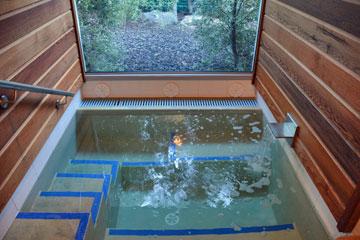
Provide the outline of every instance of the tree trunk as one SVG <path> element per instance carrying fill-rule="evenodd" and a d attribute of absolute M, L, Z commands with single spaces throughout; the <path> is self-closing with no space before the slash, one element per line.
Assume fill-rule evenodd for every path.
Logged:
<path fill-rule="evenodd" d="M 173 12 L 176 17 L 177 15 L 177 8 L 178 0 L 176 0 L 174 3 L 173 8 Z"/>
<path fill-rule="evenodd" d="M 237 16 L 237 10 L 238 0 L 234 0 L 233 5 L 232 11 L 231 28 L 231 36 L 230 34 L 232 50 L 233 55 L 234 69 L 237 69 L 239 64 L 239 55 L 237 45 L 237 22 L 236 24 Z"/>
<path fill-rule="evenodd" d="M 188 5 L 189 13 L 192 14 L 193 12 L 193 0 L 188 0 Z"/>

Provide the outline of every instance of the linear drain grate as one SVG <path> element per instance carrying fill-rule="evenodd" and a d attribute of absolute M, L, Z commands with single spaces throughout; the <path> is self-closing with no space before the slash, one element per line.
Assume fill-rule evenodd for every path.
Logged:
<path fill-rule="evenodd" d="M 189 99 L 183 100 L 172 100 L 150 99 L 133 99 L 111 100 L 103 100 L 93 99 L 91 100 L 83 100 L 81 104 L 80 109 L 85 110 L 116 110 L 137 109 L 141 110 L 152 109 L 160 109 L 164 110 L 166 109 L 170 110 L 175 109 L 251 109 L 258 108 L 257 100 L 219 100 L 215 99 L 211 100 L 193 100 Z"/>

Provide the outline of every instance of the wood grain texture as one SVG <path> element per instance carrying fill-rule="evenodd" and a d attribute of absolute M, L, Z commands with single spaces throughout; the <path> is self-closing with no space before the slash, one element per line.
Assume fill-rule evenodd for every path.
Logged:
<path fill-rule="evenodd" d="M 20 13 L 1 20 L 0 21 L 0 49 L 26 35 L 36 29 L 42 26 L 51 20 L 64 13 L 70 10 L 70 2 L 67 0 L 53 0 L 49 1 L 46 1 L 41 4 Z"/>
<path fill-rule="evenodd" d="M 31 33 L 19 41 L 15 44 L 8 48 L 4 48 L 0 50 L 0 79 L 8 79 L 11 74 L 12 74 L 23 65 L 30 60 L 44 49 L 49 46 L 55 41 L 62 35 L 68 31 L 73 27 L 73 22 L 71 12 L 65 14 L 60 16 L 41 28 Z"/>
<path fill-rule="evenodd" d="M 358 192 L 360 181 L 360 63 L 360 43 L 358 23 L 360 2 L 356 1 L 331 0 L 327 1 L 313 0 L 298 1 L 294 0 L 267 0 L 263 26 L 259 60 L 256 75 L 255 85 L 275 115 L 277 120 L 281 121 L 286 112 L 292 113 L 300 128 L 294 147 L 301 161 L 305 167 L 338 223 L 338 230 L 350 232 L 359 219 Z"/>
<path fill-rule="evenodd" d="M 48 48 L 32 61 L 30 60 L 29 64 L 23 69 L 11 78 L 10 81 L 32 84 L 36 82 L 45 72 L 49 70 L 50 66 L 52 66 L 68 49 L 76 43 L 75 33 L 73 28 L 71 30 L 64 34 L 60 39 L 55 42 Z M 18 96 L 22 95 L 20 92 Z"/>
<path fill-rule="evenodd" d="M 0 128 L 8 124 L 7 121 L 11 124 L 13 131 L 1 136 L 5 139 L 9 139 L 15 132 L 19 128 L 32 112 L 38 105 L 44 97 L 44 94 L 32 93 L 27 92 L 23 98 L 18 99 L 18 101 L 14 107 L 6 111 L 3 116 L 0 117 Z M 78 60 L 78 55 L 76 45 L 73 45 L 62 57 L 58 58 L 54 65 L 49 67 L 49 71 L 44 74 L 41 78 L 37 79 L 36 85 L 44 87 L 52 88 L 56 83 L 68 70 L 72 66 L 74 62 Z M 0 145 L 0 149 L 4 147 L 4 145 Z M 1 177 L 0 180 L 1 183 Z"/>
<path fill-rule="evenodd" d="M 299 140 L 294 142 L 294 150 L 298 155 L 303 165 L 311 177 L 315 185 L 318 189 L 333 215 L 336 220 L 339 220 L 343 214 L 345 209 L 344 204 L 340 199 L 340 198 L 333 188 L 329 183 L 328 179 L 324 175 L 320 168 L 317 164 L 316 161 L 310 153 L 302 141 L 303 140 Z"/>
<path fill-rule="evenodd" d="M 273 39 L 264 32 L 262 39 L 262 46 L 264 49 L 275 61 L 292 80 L 293 83 L 310 99 L 312 103 L 334 126 L 334 128 L 341 132 L 341 136 L 347 140 L 347 144 L 351 146 L 354 152 L 359 155 L 360 147 L 360 118 L 358 113 L 352 109 L 350 109 L 332 92 L 328 88 L 319 78 L 315 76 L 300 62 L 284 49 Z"/>
<path fill-rule="evenodd" d="M 264 32 L 274 39 L 283 47 L 318 77 L 330 88 L 346 101 L 346 103 L 360 113 L 360 100 L 359 96 L 360 88 L 360 76 L 354 73 L 325 54 L 314 46 L 308 43 L 286 28 L 269 17 L 265 15 L 264 22 Z"/>
<path fill-rule="evenodd" d="M 29 5 L 33 3 L 35 3 L 40 1 L 42 0 L 0 0 L 0 15 L 2 15 L 8 12 L 13 11 L 18 9 Z"/>
<path fill-rule="evenodd" d="M 32 101 L 28 101 L 33 105 L 29 106 L 26 106 L 22 108 L 18 107 L 20 110 L 15 112 L 4 121 L 10 121 L 12 125 L 15 124 L 17 125 L 16 131 L 11 135 L 11 137 L 7 143 L 7 146 L 3 147 L 0 153 L 1 162 L 0 175 L 0 182 L 5 182 L 8 177 L 9 172 L 16 166 L 16 162 L 13 158 L 11 154 L 18 146 L 17 151 L 21 153 L 24 152 L 28 145 L 31 141 L 34 135 L 40 129 L 42 125 L 43 119 L 47 117 L 48 112 L 44 110 L 35 117 L 33 116 L 39 107 L 44 101 L 44 97 L 40 95 L 41 96 L 34 96 L 32 97 L 37 98 Z M 73 67 L 69 68 L 69 72 L 61 74 L 64 75 L 64 79 L 56 81 L 63 81 L 67 84 L 76 78 L 81 70 L 80 65 L 77 60 Z M 51 101 L 45 104 L 48 111 L 53 111 L 55 105 L 55 101 Z M 15 147 L 11 146 L 15 142 L 17 143 Z M 16 123 L 11 122 L 15 119 Z M 67 88 L 59 88 L 62 90 Z"/>
<path fill-rule="evenodd" d="M 78 43 L 76 38 L 70 0 L 25 0 L 21 1 L 15 0 L 0 0 L 0 79 L 42 86 L 56 89 L 76 91 L 80 88 L 83 80 L 81 75 L 82 71 L 78 51 Z M 59 110 L 55 109 L 55 102 L 62 97 L 17 91 L 17 100 L 6 111 L 0 111 L 0 127 L 5 129 L 1 130 L 0 145 L 0 211 L 2 210 L 24 176 L 49 135 L 66 108 L 66 105 Z"/>
<path fill-rule="evenodd" d="M 276 0 L 268 0 L 268 3 L 266 7 L 266 14 L 307 41 L 315 46 L 348 68 L 356 74 L 360 74 L 360 63 L 358 59 L 360 55 L 360 40 L 353 36 L 320 21 L 280 2 Z"/>
<path fill-rule="evenodd" d="M 360 218 L 360 185 L 358 185 L 354 192 L 354 193 L 350 199 L 347 204 L 346 209 L 344 214 L 338 223 L 337 227 L 340 231 L 347 232 L 351 232 L 355 227 Z"/>
<path fill-rule="evenodd" d="M 317 107 L 313 105 L 311 101 L 307 97 L 293 82 L 292 80 L 268 53 L 262 48 L 260 50 L 260 62 L 265 68 L 289 98 L 289 100 L 295 104 L 301 114 L 305 117 L 307 121 L 313 128 L 322 140 L 352 178 L 356 182 L 360 182 L 360 159 L 358 154 L 342 137 L 334 128 L 330 122 L 325 118 L 323 116 Z"/>
<path fill-rule="evenodd" d="M 67 106 L 64 106 L 61 110 L 56 110 L 52 107 L 56 100 L 56 97 L 52 96 L 48 96 L 44 101 L 42 108 L 37 111 L 39 112 L 47 110 L 47 119 L 45 119 L 41 127 L 35 132 L 33 136 L 33 140 L 27 145 L 26 151 L 22 153 L 22 155 L 13 159 L 17 159 L 17 163 L 15 168 L 11 172 L 6 182 L 2 182 L 0 189 L 1 198 L 0 199 L 0 209 L 3 209 L 9 199 L 24 176 L 31 165 L 33 160 L 41 149 L 47 138 L 65 110 Z M 82 78 L 80 74 L 75 80 L 69 81 L 73 84 L 69 89 L 63 88 L 59 86 L 60 89 L 68 90 L 74 92 L 80 87 L 82 83 Z"/>
<path fill-rule="evenodd" d="M 282 115 L 288 112 L 292 113 L 300 128 L 298 136 L 299 141 L 306 146 L 306 150 L 312 158 L 306 157 L 301 158 L 305 164 L 310 175 L 325 199 L 328 199 L 327 202 L 336 203 L 333 212 L 340 212 L 345 208 L 345 203 L 349 200 L 353 193 L 355 186 L 349 177 L 338 163 L 336 159 L 329 151 L 323 142 L 319 138 L 315 132 L 295 106 L 272 78 L 260 63 L 258 70 L 258 75 L 256 84 L 260 83 L 267 89 L 267 93 L 272 99 L 276 99 L 269 106 L 276 104 L 279 108 L 274 111 L 282 111 Z M 284 119 L 276 119 L 281 121 Z M 321 170 L 318 172 L 315 170 Z"/>
<path fill-rule="evenodd" d="M 352 34 L 360 38 L 360 30 L 359 26 L 360 18 L 360 7 L 359 3 L 348 2 L 341 0 L 304 0 L 300 1 L 296 0 L 279 0 L 282 2 L 317 18 Z"/>

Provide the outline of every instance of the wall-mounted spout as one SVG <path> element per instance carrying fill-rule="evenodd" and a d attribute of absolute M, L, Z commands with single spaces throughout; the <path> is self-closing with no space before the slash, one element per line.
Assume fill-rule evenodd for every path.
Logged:
<path fill-rule="evenodd" d="M 293 145 L 294 139 L 297 134 L 298 128 L 299 128 L 297 124 L 292 117 L 291 114 L 287 113 L 286 119 L 281 123 L 269 123 L 269 127 L 272 133 L 275 138 L 283 138 L 287 139 L 287 140 L 292 147 Z"/>

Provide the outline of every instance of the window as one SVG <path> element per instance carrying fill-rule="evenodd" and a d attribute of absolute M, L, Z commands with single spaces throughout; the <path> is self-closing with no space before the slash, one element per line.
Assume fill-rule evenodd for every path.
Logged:
<path fill-rule="evenodd" d="M 253 72 L 253 67 L 257 36 L 261 0 L 76 0 L 76 3 L 81 35 L 86 73 L 112 72 L 119 73 L 185 73 L 190 72 L 194 73 L 223 72 Z"/>

